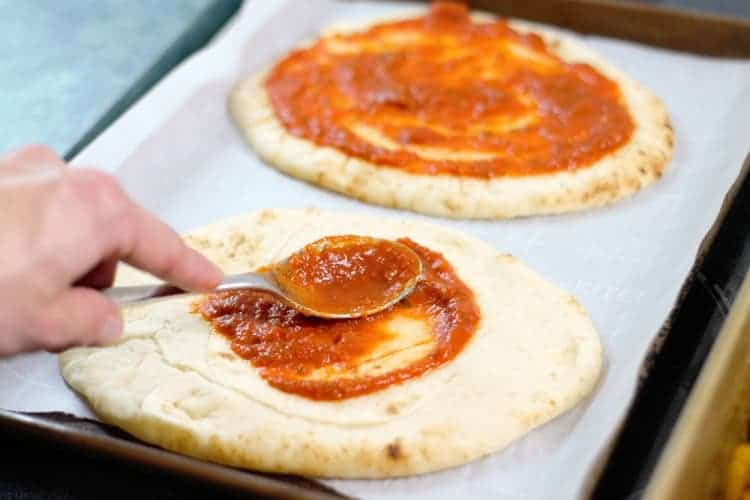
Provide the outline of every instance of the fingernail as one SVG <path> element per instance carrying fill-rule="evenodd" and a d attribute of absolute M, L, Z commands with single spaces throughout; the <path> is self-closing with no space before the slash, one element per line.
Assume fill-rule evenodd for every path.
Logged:
<path fill-rule="evenodd" d="M 114 341 L 120 337 L 122 330 L 122 326 L 121 322 L 119 318 L 109 317 L 111 318 L 106 319 L 102 327 L 101 334 L 101 339 L 106 343 L 110 343 Z"/>

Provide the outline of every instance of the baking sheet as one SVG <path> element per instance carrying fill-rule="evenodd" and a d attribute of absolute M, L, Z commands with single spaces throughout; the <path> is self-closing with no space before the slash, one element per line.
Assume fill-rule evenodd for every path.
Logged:
<path fill-rule="evenodd" d="M 461 496 L 492 498 L 573 498 L 580 496 L 585 480 L 620 422 L 634 391 L 640 363 L 670 309 L 694 259 L 699 243 L 718 213 L 722 198 L 736 177 L 750 142 L 745 121 L 750 114 L 750 62 L 710 59 L 596 37 L 582 37 L 592 47 L 665 100 L 675 129 L 676 145 L 673 162 L 662 180 L 633 198 L 604 209 L 578 214 L 504 221 L 449 221 L 363 204 L 287 177 L 262 164 L 247 147 L 230 121 L 226 109 L 226 96 L 235 81 L 259 69 L 300 41 L 314 36 L 326 24 L 388 14 L 415 8 L 402 4 L 324 0 L 248 1 L 240 13 L 207 48 L 184 62 L 75 159 L 78 165 L 95 165 L 115 173 L 132 196 L 179 230 L 188 230 L 220 218 L 261 208 L 318 206 L 325 209 L 423 219 L 462 230 L 522 259 L 548 279 L 573 292 L 588 311 L 601 335 L 608 363 L 601 383 L 591 400 L 491 457 L 452 470 L 413 478 L 379 481 L 325 481 L 341 492 L 367 498 L 455 498 Z M 63 384 L 53 355 L 31 354 L 0 362 L 0 408 L 28 411 L 64 410 L 82 416 L 92 416 L 83 403 Z"/>

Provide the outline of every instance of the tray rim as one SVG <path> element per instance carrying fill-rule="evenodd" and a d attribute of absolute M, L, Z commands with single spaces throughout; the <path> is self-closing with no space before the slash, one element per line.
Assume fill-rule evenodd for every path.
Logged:
<path fill-rule="evenodd" d="M 712 411 L 708 404 L 716 398 L 727 371 L 731 368 L 729 361 L 736 352 L 742 339 L 750 330 L 750 275 L 746 275 L 731 311 L 715 343 L 702 368 L 699 376 L 686 402 L 668 441 L 653 472 L 652 479 L 645 490 L 644 499 L 674 498 L 674 492 L 681 479 L 687 463 L 691 456 L 690 451 L 695 447 L 696 441 L 695 436 L 700 434 L 700 430 Z"/>
<path fill-rule="evenodd" d="M 670 456 L 664 452 L 674 436 L 676 426 L 684 416 L 687 402 L 692 395 L 701 376 L 705 375 L 707 361 L 729 327 L 728 320 L 741 305 L 742 285 L 750 279 L 750 246 L 742 245 L 741 257 L 730 266 L 732 271 L 725 284 L 744 267 L 744 273 L 731 304 L 724 310 L 725 305 L 710 289 L 706 274 L 711 265 L 726 264 L 723 255 L 717 255 L 718 250 L 734 243 L 730 236 L 721 233 L 728 227 L 727 219 L 741 216 L 738 211 L 750 212 L 750 197 L 740 195 L 750 193 L 750 150 L 744 159 L 741 172 L 725 196 L 721 209 L 700 246 L 693 266 L 687 276 L 670 313 L 643 363 L 639 385 L 619 429 L 602 458 L 597 478 L 591 481 L 586 492 L 588 497 L 606 499 L 628 487 L 628 494 L 638 497 L 644 494 L 656 478 L 655 469 Z M 673 326 L 676 322 L 704 321 L 698 344 L 694 345 L 688 359 L 678 359 L 685 365 L 677 380 L 660 373 L 660 378 L 653 376 L 654 371 L 674 369 L 674 363 L 669 364 L 663 359 L 670 347 L 674 350 L 676 345 L 685 347 L 685 340 Z M 712 309 L 698 319 L 687 303 L 702 300 L 710 300 Z M 655 422 L 647 443 L 642 434 L 634 435 L 639 419 Z M 644 401 L 660 397 L 661 419 L 653 420 L 652 408 L 644 409 Z M 636 457 L 631 455 L 629 460 L 638 459 L 640 463 L 628 470 L 629 463 L 616 453 L 625 454 L 623 450 L 633 453 L 633 446 L 641 454 Z M 669 389 L 668 398 L 661 392 L 655 393 L 660 382 Z M 750 241 L 750 234 L 745 231 L 744 242 Z M 623 481 L 622 474 L 629 478 Z"/>
<path fill-rule="evenodd" d="M 243 491 L 247 491 L 280 498 L 314 500 L 329 500 L 347 498 L 340 494 L 318 491 L 253 471 L 246 471 L 197 459 L 145 444 L 139 441 L 108 435 L 105 426 L 98 422 L 77 417 L 70 415 L 70 419 L 79 422 L 83 422 L 102 430 L 102 433 L 85 432 L 72 426 L 50 420 L 37 414 L 11 411 L 0 408 L 0 427 L 13 431 L 27 432 L 38 438 L 51 439 L 72 446 L 77 449 L 101 453 L 143 465 L 163 469 L 173 473 Z"/>

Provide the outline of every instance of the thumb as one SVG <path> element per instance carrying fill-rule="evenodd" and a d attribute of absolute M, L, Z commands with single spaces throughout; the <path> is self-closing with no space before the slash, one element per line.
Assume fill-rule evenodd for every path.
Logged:
<path fill-rule="evenodd" d="M 105 345 L 114 341 L 122 332 L 122 318 L 119 309 L 112 301 L 96 290 L 83 287 L 72 287 L 46 306 L 34 323 L 35 328 L 31 335 L 37 345 L 35 347 L 54 352 L 58 352 L 74 346 Z"/>

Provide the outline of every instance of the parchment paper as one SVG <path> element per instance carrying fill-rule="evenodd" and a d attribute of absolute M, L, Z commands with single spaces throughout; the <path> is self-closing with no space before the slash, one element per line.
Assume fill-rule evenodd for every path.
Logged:
<path fill-rule="evenodd" d="M 675 156 L 663 179 L 633 198 L 607 208 L 571 215 L 488 222 L 431 220 L 438 224 L 456 227 L 522 259 L 548 279 L 573 292 L 589 312 L 601 336 L 607 357 L 606 372 L 592 399 L 502 451 L 477 462 L 445 472 L 407 479 L 379 481 L 326 481 L 341 492 L 368 498 L 548 498 L 563 499 L 579 497 L 588 475 L 616 429 L 633 394 L 639 366 L 652 340 L 670 311 L 701 240 L 712 223 L 750 145 L 750 62 L 697 57 L 598 37 L 584 37 L 592 47 L 665 100 L 676 134 Z M 329 210 L 376 213 L 384 216 L 430 219 L 419 215 L 366 205 L 286 177 L 259 161 L 234 129 L 226 110 L 226 95 L 238 79 L 265 66 L 301 40 L 313 37 L 323 25 L 414 9 L 410 5 L 326 0 L 249 1 L 235 19 L 207 47 L 179 66 L 76 158 L 77 165 L 95 165 L 115 173 L 133 197 L 182 232 L 220 218 L 267 207 L 317 206 Z M 54 356 L 35 353 L 0 362 L 0 408 L 31 411 L 59 410 L 92 417 L 84 404 L 65 386 L 58 373 Z"/>

